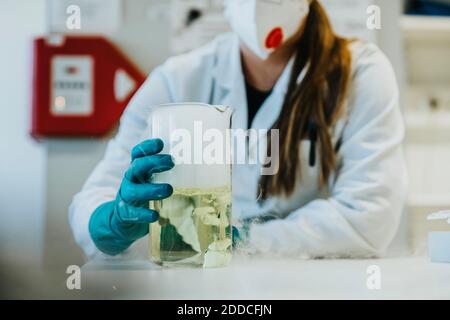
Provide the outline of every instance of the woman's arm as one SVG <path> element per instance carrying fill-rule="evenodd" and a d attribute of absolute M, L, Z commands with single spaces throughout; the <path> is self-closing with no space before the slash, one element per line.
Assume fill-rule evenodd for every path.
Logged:
<path fill-rule="evenodd" d="M 86 255 L 90 257 L 100 254 L 90 236 L 88 228 L 90 218 L 93 212 L 101 205 L 107 202 L 114 200 L 122 180 L 123 176 L 131 161 L 131 149 L 145 138 L 143 136 L 147 127 L 147 119 L 149 112 L 150 106 L 173 101 L 171 95 L 164 70 L 161 66 L 160 68 L 155 69 L 133 98 L 126 109 L 121 119 L 118 133 L 108 144 L 104 157 L 91 174 L 81 190 L 74 198 L 69 210 L 69 220 L 76 241 L 83 249 Z"/>
<path fill-rule="evenodd" d="M 353 81 L 349 104 L 351 108 L 349 118 L 349 122 L 343 134 L 343 143 L 341 148 L 342 164 L 337 171 L 337 177 L 331 188 L 331 197 L 326 200 L 316 200 L 293 212 L 286 219 L 272 221 L 265 224 L 252 226 L 250 233 L 250 244 L 261 251 L 281 252 L 310 257 L 335 256 L 377 256 L 382 255 L 392 240 L 397 230 L 406 196 L 407 184 L 407 176 L 402 147 L 404 135 L 404 125 L 399 106 L 398 88 L 391 65 L 382 53 L 377 50 L 360 60 Z"/>

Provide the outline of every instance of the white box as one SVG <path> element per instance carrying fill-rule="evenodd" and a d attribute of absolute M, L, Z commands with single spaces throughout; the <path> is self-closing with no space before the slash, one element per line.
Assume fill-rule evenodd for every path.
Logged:
<path fill-rule="evenodd" d="M 450 231 L 448 232 L 430 232 L 428 236 L 428 253 L 430 258 L 432 262 L 441 263 L 450 263 Z"/>

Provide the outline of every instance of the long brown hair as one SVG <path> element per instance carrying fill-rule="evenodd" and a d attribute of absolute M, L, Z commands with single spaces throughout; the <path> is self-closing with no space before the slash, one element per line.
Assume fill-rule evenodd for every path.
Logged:
<path fill-rule="evenodd" d="M 296 181 L 301 176 L 300 167 L 300 143 L 302 139 L 307 138 L 311 139 L 311 148 L 310 161 L 313 166 L 315 162 L 315 150 L 316 140 L 319 152 L 320 168 L 319 185 L 324 185 L 333 171 L 335 164 L 335 152 L 330 133 L 330 129 L 342 113 L 345 99 L 348 91 L 351 68 L 351 55 L 349 47 L 350 40 L 338 36 L 334 33 L 329 19 L 324 9 L 317 0 L 313 0 L 310 5 L 310 11 L 305 24 L 303 33 L 296 46 L 295 59 L 290 80 L 281 113 L 273 125 L 273 129 L 279 129 L 280 140 L 279 169 L 277 174 L 260 176 L 261 199 L 265 199 L 271 195 L 291 195 L 295 189 Z M 301 73 L 306 67 L 306 72 L 302 81 L 298 84 L 298 79 Z"/>

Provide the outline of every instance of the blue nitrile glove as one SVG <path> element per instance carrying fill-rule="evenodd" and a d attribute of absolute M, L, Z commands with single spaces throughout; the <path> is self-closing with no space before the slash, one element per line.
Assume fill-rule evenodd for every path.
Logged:
<path fill-rule="evenodd" d="M 247 242 L 248 242 L 249 234 L 250 224 L 246 222 L 243 222 L 242 226 L 238 227 L 234 226 L 232 226 L 232 243 L 233 249 L 237 249 L 237 248 L 246 246 Z"/>
<path fill-rule="evenodd" d="M 163 142 L 159 139 L 145 141 L 134 147 L 131 153 L 132 161 L 130 167 L 126 172 L 115 200 L 101 205 L 95 210 L 90 219 L 89 226 L 90 235 L 98 249 L 109 255 L 116 255 L 124 251 L 136 240 L 146 235 L 149 231 L 149 223 L 159 220 L 159 213 L 148 208 L 149 200 L 160 200 L 169 197 L 173 192 L 172 186 L 168 184 L 155 184 L 150 182 L 152 174 L 170 170 L 174 165 L 171 155 L 157 154 L 163 150 Z"/>
<path fill-rule="evenodd" d="M 249 246 L 250 230 L 251 225 L 256 224 L 263 224 L 270 221 L 277 219 L 279 217 L 273 213 L 266 213 L 266 214 L 259 216 L 251 218 L 241 219 L 243 220 L 238 221 L 238 226 L 232 226 L 232 241 L 233 249 L 243 248 Z"/>

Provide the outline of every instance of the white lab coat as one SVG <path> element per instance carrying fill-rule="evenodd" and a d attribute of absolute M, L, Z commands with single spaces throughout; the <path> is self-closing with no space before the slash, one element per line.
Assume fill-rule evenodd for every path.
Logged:
<path fill-rule="evenodd" d="M 334 144 L 341 138 L 342 144 L 338 154 L 338 161 L 335 173 L 325 188 L 317 188 L 319 164 L 310 167 L 307 160 L 310 144 L 306 140 L 302 142 L 302 179 L 298 181 L 293 195 L 288 198 L 271 198 L 261 206 L 256 202 L 257 187 L 260 171 L 254 166 L 236 166 L 233 170 L 233 214 L 235 218 L 258 216 L 269 213 L 278 218 L 267 223 L 252 226 L 250 230 L 250 245 L 260 251 L 285 253 L 295 256 L 311 257 L 330 256 L 381 256 L 392 240 L 397 230 L 406 195 L 407 177 L 402 149 L 404 126 L 399 105 L 398 88 L 392 68 L 386 57 L 375 45 L 359 42 L 352 45 L 353 63 L 351 88 L 346 107 L 347 111 L 332 130 Z M 225 34 L 204 47 L 189 53 L 171 58 L 153 71 L 130 103 L 123 115 L 118 133 L 109 143 L 104 158 L 97 166 L 81 190 L 74 198 L 70 210 L 70 223 L 77 242 L 89 257 L 100 253 L 89 236 L 88 224 L 91 214 L 100 204 L 114 199 L 124 174 L 130 163 L 130 150 L 143 139 L 144 132 L 148 132 L 147 123 L 149 112 L 153 105 L 174 102 L 200 102 L 232 106 L 236 109 L 233 128 L 247 128 L 247 104 L 238 37 L 232 34 Z M 287 88 L 293 60 L 292 58 L 272 93 L 261 107 L 253 121 L 252 128 L 269 129 L 278 117 Z M 128 250 L 136 251 L 139 246 L 135 245 Z"/>

